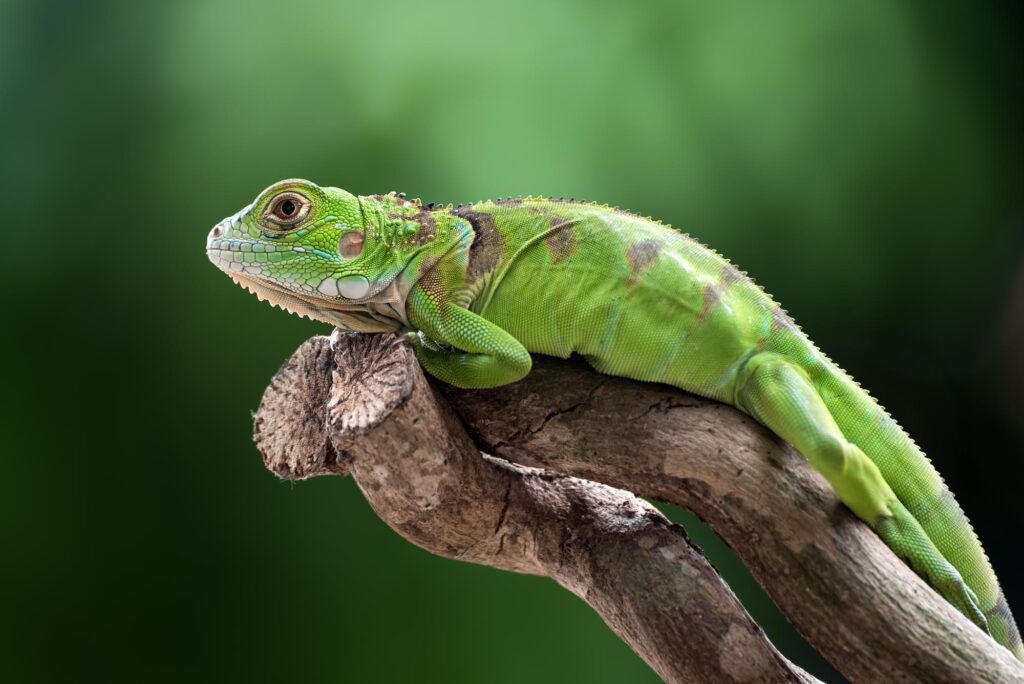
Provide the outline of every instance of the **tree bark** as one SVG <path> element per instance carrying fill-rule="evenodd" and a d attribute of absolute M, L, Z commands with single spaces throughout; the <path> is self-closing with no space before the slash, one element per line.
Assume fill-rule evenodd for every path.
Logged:
<path fill-rule="evenodd" d="M 394 335 L 335 336 L 307 341 L 277 374 L 265 394 L 256 419 L 255 436 L 267 466 L 281 477 L 299 479 L 322 474 L 352 475 L 378 515 L 402 536 L 436 554 L 518 572 L 547 575 L 585 600 L 666 681 L 814 681 L 777 652 L 683 531 L 634 494 L 671 502 L 697 513 L 732 547 L 798 630 L 846 676 L 857 681 L 1024 681 L 1024 667 L 933 592 L 839 502 L 826 483 L 796 451 L 737 410 L 671 388 L 600 375 L 579 362 L 535 357 L 534 372 L 516 384 L 489 390 L 460 390 L 425 379 L 410 348 Z"/>

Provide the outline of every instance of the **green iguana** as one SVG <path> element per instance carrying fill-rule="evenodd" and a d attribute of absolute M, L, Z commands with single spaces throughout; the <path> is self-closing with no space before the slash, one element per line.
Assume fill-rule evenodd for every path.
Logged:
<path fill-rule="evenodd" d="M 459 387 L 485 388 L 514 382 L 530 372 L 532 351 L 565 358 L 577 352 L 601 373 L 669 384 L 737 407 L 795 446 L 832 485 L 840 499 L 949 602 L 1023 661 L 1024 651 L 1019 632 L 987 558 L 964 513 L 924 454 L 876 401 L 817 348 L 768 294 L 716 252 L 663 224 L 615 208 L 571 200 L 532 198 L 491 201 L 457 207 L 424 205 L 401 194 L 362 196 L 300 180 L 285 180 L 266 189 L 250 205 L 215 226 L 206 240 L 208 257 L 239 284 L 276 306 L 355 332 L 406 331 L 426 372 Z"/>

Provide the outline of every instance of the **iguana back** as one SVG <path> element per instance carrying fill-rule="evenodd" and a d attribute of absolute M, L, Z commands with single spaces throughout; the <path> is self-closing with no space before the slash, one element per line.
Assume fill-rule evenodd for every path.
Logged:
<path fill-rule="evenodd" d="M 453 212 L 471 222 L 476 238 L 470 249 L 468 283 L 474 295 L 467 308 L 514 335 L 529 351 L 564 357 L 577 352 L 603 373 L 672 384 L 702 395 L 735 405 L 735 382 L 742 363 L 782 331 L 791 332 L 793 341 L 809 347 L 804 337 L 771 298 L 723 258 L 691 238 L 651 220 L 614 209 L 586 203 L 529 199 L 477 204 Z"/>
<path fill-rule="evenodd" d="M 955 499 L 925 455 L 878 403 L 812 343 L 779 305 L 746 275 L 699 242 L 662 224 L 611 208 L 585 203 L 527 199 L 484 203 L 455 211 L 472 222 L 476 236 L 491 236 L 493 266 L 470 284 L 480 290 L 468 308 L 515 336 L 529 351 L 564 357 L 576 351 L 603 373 L 668 384 L 754 412 L 739 395 L 760 356 L 773 355 L 783 358 L 807 378 L 847 442 L 857 446 L 875 464 L 898 498 L 974 593 L 990 629 L 999 641 L 1021 654 L 1020 641 L 1012 615 L 976 535 Z"/>

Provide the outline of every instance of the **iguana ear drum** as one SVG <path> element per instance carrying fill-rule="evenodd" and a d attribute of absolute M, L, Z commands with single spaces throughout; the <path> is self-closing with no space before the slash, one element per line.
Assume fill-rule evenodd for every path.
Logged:
<path fill-rule="evenodd" d="M 358 257 L 363 251 L 365 239 L 363 233 L 359 231 L 349 231 L 340 237 L 338 251 L 340 257 L 347 259 Z"/>

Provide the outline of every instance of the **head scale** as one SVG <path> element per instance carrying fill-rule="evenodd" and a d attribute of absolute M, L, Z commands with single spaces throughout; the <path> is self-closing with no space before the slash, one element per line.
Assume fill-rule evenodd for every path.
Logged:
<path fill-rule="evenodd" d="M 372 198 L 358 197 L 338 188 L 321 187 L 309 181 L 293 179 L 274 184 L 262 192 L 252 204 L 217 224 L 207 236 L 207 254 L 211 261 L 241 285 L 263 299 L 292 312 L 336 325 L 344 329 L 368 332 L 406 328 L 404 301 L 411 283 L 400 277 L 423 247 L 398 239 L 395 230 L 390 229 L 381 208 Z"/>

